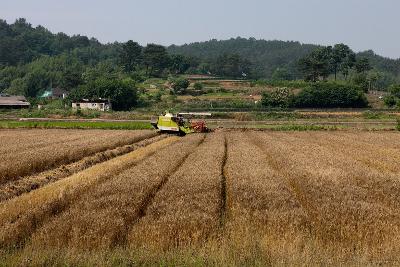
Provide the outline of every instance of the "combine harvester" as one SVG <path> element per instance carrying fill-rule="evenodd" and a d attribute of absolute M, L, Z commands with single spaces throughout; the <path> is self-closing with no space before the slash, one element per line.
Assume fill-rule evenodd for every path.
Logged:
<path fill-rule="evenodd" d="M 198 117 L 208 117 L 212 115 L 211 113 L 180 113 L 174 114 L 167 112 L 166 113 L 156 118 L 152 118 L 151 123 L 154 128 L 159 130 L 162 132 L 175 133 L 181 136 L 192 133 L 202 133 L 211 131 L 207 127 L 204 120 L 200 120 L 192 121 L 193 118 Z"/>

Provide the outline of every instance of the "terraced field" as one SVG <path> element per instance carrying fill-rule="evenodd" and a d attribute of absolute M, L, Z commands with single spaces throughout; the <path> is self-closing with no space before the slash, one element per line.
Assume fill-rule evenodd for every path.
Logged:
<path fill-rule="evenodd" d="M 183 138 L 171 136 L 156 136 L 146 131 L 129 132 L 65 131 L 59 137 L 79 146 L 68 145 L 54 137 L 52 144 L 43 140 L 36 140 L 42 131 L 23 131 L 9 146 L 20 155 L 29 155 L 27 151 L 44 150 L 53 147 L 55 155 L 60 155 L 65 151 L 95 151 L 61 162 L 57 161 L 33 175 L 13 177 L 7 180 L 4 192 L 16 187 L 44 180 L 44 173 L 51 173 L 55 178 L 14 194 L 4 194 L 0 205 L 0 245 L 2 262 L 12 265 L 47 265 L 51 264 L 88 265 L 228 265 L 232 266 L 277 265 L 398 265 L 400 261 L 400 166 L 400 134 L 395 132 L 292 132 L 218 131 L 213 133 L 189 135 Z M 99 150 L 91 138 L 103 138 L 108 145 L 102 153 L 120 148 L 120 153 L 96 161 L 94 157 Z M 6 157 L 6 149 L 1 147 L 2 156 L 13 173 L 23 162 L 23 157 Z M 60 171 L 64 167 L 72 171 L 69 175 Z M 89 165 L 82 164 L 89 158 L 93 159 Z M 19 165 L 10 165 L 14 160 L 20 160 Z M 11 132 L 0 132 L 0 136 L 7 136 Z M 46 161 L 49 157 L 42 157 L 38 162 Z M 68 149 L 56 150 L 60 146 Z"/>

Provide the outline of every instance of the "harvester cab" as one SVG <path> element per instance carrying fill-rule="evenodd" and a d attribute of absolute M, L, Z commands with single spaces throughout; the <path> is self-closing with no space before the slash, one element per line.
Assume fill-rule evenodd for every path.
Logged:
<path fill-rule="evenodd" d="M 194 118 L 202 118 L 207 117 L 213 115 L 210 113 L 181 113 L 173 114 L 169 112 L 165 112 L 165 113 L 158 117 L 152 118 L 151 123 L 154 128 L 159 130 L 162 132 L 167 132 L 176 133 L 182 136 L 192 133 L 199 132 L 208 132 L 209 130 L 206 125 L 204 119 L 200 119 L 194 120 Z"/>

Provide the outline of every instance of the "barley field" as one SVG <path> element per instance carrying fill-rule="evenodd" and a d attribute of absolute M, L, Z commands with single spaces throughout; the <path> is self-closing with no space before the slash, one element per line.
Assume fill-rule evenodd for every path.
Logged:
<path fill-rule="evenodd" d="M 92 131 L 76 130 L 0 130 L 0 137 L 1 142 L 0 153 L 0 184 L 10 180 L 14 180 L 26 175 L 46 170 L 63 164 L 70 163 L 96 153 L 120 146 L 128 144 L 157 135 L 152 131 L 139 131 L 135 132 L 129 131 L 110 131 L 96 130 Z"/>
<path fill-rule="evenodd" d="M 23 158 L 26 150 L 53 151 L 59 157 L 52 164 L 67 164 L 71 160 L 59 161 L 65 151 L 77 151 L 79 146 L 85 147 L 85 151 L 99 151 L 98 144 L 94 139 L 101 140 L 101 144 L 111 147 L 125 139 L 127 143 L 148 141 L 118 156 L 93 165 L 24 193 L 12 196 L 0 201 L 0 261 L 7 265 L 144 266 L 275 266 L 287 265 L 304 266 L 327 265 L 387 265 L 398 266 L 400 262 L 400 132 L 339 131 L 323 132 L 217 131 L 213 133 L 189 135 L 185 137 L 166 136 L 155 138 L 149 131 L 125 132 L 109 132 L 85 131 L 85 137 L 60 132 L 54 133 L 53 143 L 39 137 L 42 132 L 18 130 L 19 137 L 13 139 L 8 132 L 0 132 L 2 143 L 0 154 L 2 158 L 2 178 L 17 183 L 7 172 L 18 173 L 18 167 L 29 161 Z M 52 159 L 40 152 L 38 162 Z M 24 174 L 41 171 L 45 169 L 24 169 Z M 91 154 L 80 154 L 73 161 Z M 43 130 L 50 135 L 52 130 Z M 7 151 L 14 151 L 7 157 Z"/>

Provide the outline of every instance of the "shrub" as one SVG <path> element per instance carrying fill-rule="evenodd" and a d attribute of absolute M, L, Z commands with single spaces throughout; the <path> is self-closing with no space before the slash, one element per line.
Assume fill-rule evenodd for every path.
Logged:
<path fill-rule="evenodd" d="M 398 84 L 390 86 L 389 91 L 391 94 L 393 96 L 397 98 L 400 98 L 400 84 Z"/>
<path fill-rule="evenodd" d="M 286 108 L 292 106 L 293 101 L 294 97 L 293 93 L 287 88 L 279 88 L 271 92 L 264 92 L 262 98 L 262 105 L 268 107 L 273 107 Z"/>
<path fill-rule="evenodd" d="M 189 80 L 188 80 L 184 78 L 179 78 L 172 81 L 172 87 L 175 94 L 185 94 L 187 89 L 188 88 L 190 84 Z"/>
<path fill-rule="evenodd" d="M 362 114 L 365 119 L 382 119 L 385 115 L 385 114 L 381 112 L 365 111 L 367 112 L 363 112 L 363 114 Z"/>
<path fill-rule="evenodd" d="M 388 107 L 394 107 L 396 105 L 397 101 L 396 97 L 395 97 L 392 95 L 387 95 L 389 96 L 385 96 L 384 100 L 384 104 Z"/>
<path fill-rule="evenodd" d="M 357 86 L 352 85 L 348 84 L 326 83 L 316 83 L 302 90 L 296 98 L 295 102 L 295 106 L 301 108 L 360 108 L 368 106 L 368 101 L 363 91 Z"/>
<path fill-rule="evenodd" d="M 204 86 L 202 83 L 198 82 L 197 81 L 194 85 L 194 89 L 197 90 L 203 90 Z"/>

